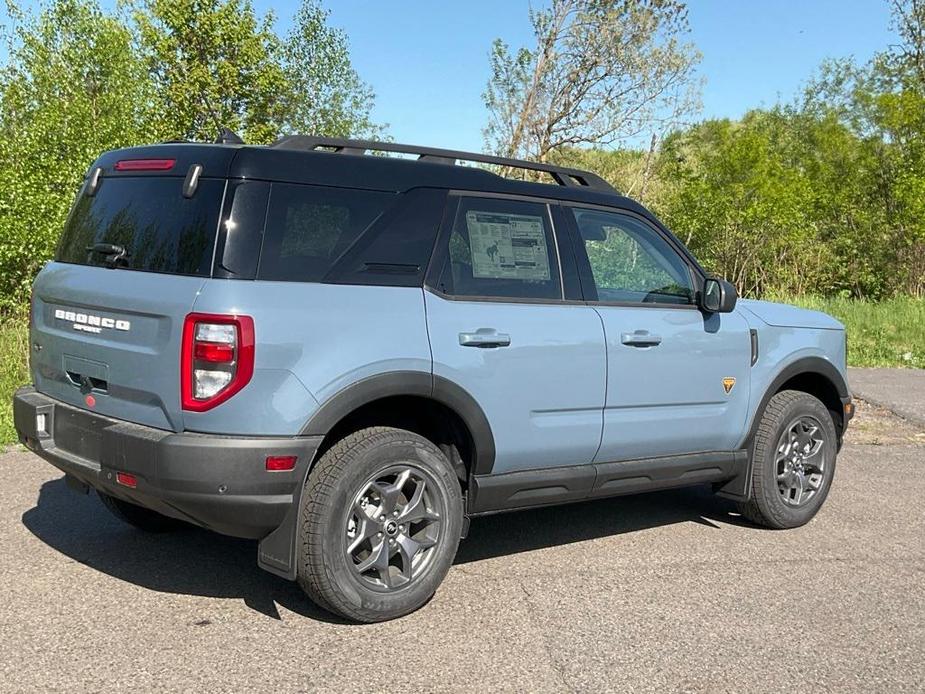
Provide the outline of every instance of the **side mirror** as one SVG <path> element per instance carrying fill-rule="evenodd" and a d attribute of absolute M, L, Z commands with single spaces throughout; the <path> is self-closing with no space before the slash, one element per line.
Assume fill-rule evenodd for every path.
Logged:
<path fill-rule="evenodd" d="M 727 313 L 732 312 L 735 307 L 737 299 L 737 292 L 734 285 L 723 279 L 715 278 L 707 278 L 704 283 L 700 299 L 700 306 L 703 311 L 710 313 Z"/>

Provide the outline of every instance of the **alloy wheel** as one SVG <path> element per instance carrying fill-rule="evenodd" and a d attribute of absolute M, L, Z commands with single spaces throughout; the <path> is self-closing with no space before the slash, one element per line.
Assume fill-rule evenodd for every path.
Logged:
<path fill-rule="evenodd" d="M 344 547 L 348 562 L 356 577 L 367 586 L 379 591 L 391 591 L 404 587 L 421 576 L 430 564 L 441 536 L 446 504 L 439 487 L 431 475 L 420 468 L 401 464 L 388 467 L 366 482 L 355 497 L 347 515 L 344 536 Z"/>
<path fill-rule="evenodd" d="M 790 423 L 779 439 L 775 457 L 778 488 L 785 503 L 798 507 L 807 504 L 821 489 L 825 475 L 825 451 L 826 443 L 821 424 L 812 416 L 801 416 Z"/>

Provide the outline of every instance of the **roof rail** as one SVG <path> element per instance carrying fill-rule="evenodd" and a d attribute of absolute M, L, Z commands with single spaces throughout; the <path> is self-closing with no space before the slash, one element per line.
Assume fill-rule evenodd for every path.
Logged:
<path fill-rule="evenodd" d="M 302 135 L 292 135 L 281 138 L 270 145 L 271 148 L 302 150 L 332 150 L 339 153 L 357 155 L 364 155 L 371 151 L 392 152 L 417 155 L 417 161 L 454 165 L 461 161 L 469 161 L 496 165 L 500 166 L 548 173 L 559 185 L 578 188 L 584 187 L 611 193 L 619 193 L 616 189 L 599 176 L 593 173 L 579 169 L 475 153 L 378 141 L 322 137 Z"/>

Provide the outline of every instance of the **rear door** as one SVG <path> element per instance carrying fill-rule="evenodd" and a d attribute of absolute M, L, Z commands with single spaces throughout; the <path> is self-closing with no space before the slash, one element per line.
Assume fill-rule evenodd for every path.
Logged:
<path fill-rule="evenodd" d="M 591 463 L 600 442 L 605 378 L 605 348 L 601 320 L 592 308 L 567 297 L 577 295 L 577 273 L 567 240 L 564 248 L 557 244 L 557 208 L 542 201 L 495 197 L 461 196 L 451 200 L 447 222 L 428 281 L 425 297 L 428 330 L 433 356 L 433 372 L 463 387 L 480 404 L 490 423 L 495 442 L 494 473 Z"/>
<path fill-rule="evenodd" d="M 34 285 L 31 339 L 32 376 L 37 389 L 51 397 L 107 415 L 154 427 L 181 430 L 179 359 L 183 321 L 211 270 L 216 233 L 226 183 L 224 177 L 201 176 L 191 196 L 183 193 L 191 164 L 175 159 L 137 159 L 130 151 L 117 160 L 134 162 L 121 171 L 115 160 L 103 162 L 96 190 L 82 189 L 66 224 L 55 259 L 42 270 Z"/>
<path fill-rule="evenodd" d="M 694 303 L 696 283 L 692 268 L 665 235 L 641 216 L 595 208 L 571 208 L 572 226 L 585 293 L 603 321 L 608 348 L 607 389 L 602 442 L 595 462 L 609 462 L 692 453 L 733 450 L 741 437 L 748 405 L 751 341 L 747 324 L 739 314 L 703 314 Z"/>

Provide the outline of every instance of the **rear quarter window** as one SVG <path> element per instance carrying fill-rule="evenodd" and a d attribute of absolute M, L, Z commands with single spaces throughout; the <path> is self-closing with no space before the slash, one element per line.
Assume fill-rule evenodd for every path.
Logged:
<path fill-rule="evenodd" d="M 395 193 L 274 183 L 271 188 L 262 249 L 256 278 L 264 280 L 315 282 L 321 281 L 333 266 L 396 199 Z"/>
<path fill-rule="evenodd" d="M 56 258 L 59 262 L 102 266 L 107 265 L 106 254 L 92 250 L 93 245 L 106 244 L 122 247 L 125 252 L 118 262 L 119 267 L 142 271 L 199 276 L 210 275 L 215 240 L 225 184 L 224 180 L 206 179 L 201 180 L 194 196 L 186 199 L 182 194 L 183 178 L 162 176 L 103 178 L 95 196 L 80 195 L 69 216 L 57 250 Z"/>

